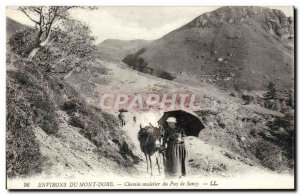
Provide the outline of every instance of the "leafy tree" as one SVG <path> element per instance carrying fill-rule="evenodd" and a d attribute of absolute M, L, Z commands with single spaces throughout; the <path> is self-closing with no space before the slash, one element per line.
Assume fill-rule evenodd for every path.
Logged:
<path fill-rule="evenodd" d="M 79 21 L 72 19 L 68 11 L 74 7 L 51 6 L 49 7 L 42 6 L 40 7 L 20 7 L 19 9 L 31 20 L 36 23 L 36 28 L 30 28 L 22 30 L 16 33 L 10 38 L 9 43 L 13 52 L 17 53 L 23 57 L 27 57 L 34 61 L 47 72 L 51 71 L 56 67 L 63 67 L 63 73 L 66 73 L 65 79 L 66 78 L 76 71 L 80 71 L 82 69 L 87 67 L 89 63 L 95 60 L 95 56 L 93 52 L 96 50 L 94 43 L 95 38 L 91 34 L 89 27 L 85 24 Z M 95 9 L 92 7 L 87 7 L 90 9 Z"/>
<path fill-rule="evenodd" d="M 92 62 L 96 59 L 94 51 L 96 51 L 96 48 L 94 44 L 94 38 L 91 34 L 89 27 L 81 22 L 72 20 L 70 21 L 64 21 L 62 24 L 63 28 L 57 28 L 53 30 L 52 37 L 53 41 L 52 42 L 51 47 L 45 47 L 40 50 L 34 59 L 40 66 L 44 66 L 44 70 L 48 71 L 52 71 L 55 67 L 59 66 L 66 67 L 63 72 L 68 74 L 64 77 L 66 78 L 76 71 L 80 71 L 82 69 L 87 68 L 90 62 Z"/>
<path fill-rule="evenodd" d="M 294 154 L 295 144 L 294 146 L 295 140 L 295 131 L 294 116 L 294 112 L 292 111 L 288 113 L 282 118 L 280 117 L 276 117 L 275 119 L 268 122 L 267 125 L 270 129 L 270 133 L 271 133 L 274 139 L 272 141 L 282 148 L 286 157 L 291 160 L 294 160 Z"/>
<path fill-rule="evenodd" d="M 53 28 L 59 24 L 62 21 L 71 19 L 70 17 L 69 10 L 75 7 L 73 6 L 22 6 L 18 8 L 22 12 L 35 24 L 35 28 L 37 29 L 37 33 L 35 37 L 34 38 L 34 47 L 29 53 L 27 57 L 31 59 L 32 59 L 39 50 L 43 47 L 51 43 L 51 35 Z"/>
<path fill-rule="evenodd" d="M 278 106 L 278 96 L 277 91 L 275 87 L 275 84 L 273 82 L 269 82 L 267 88 L 267 92 L 268 93 L 264 94 L 264 106 L 269 109 L 276 110 L 277 110 Z"/>
<path fill-rule="evenodd" d="M 279 170 L 281 166 L 281 164 L 278 160 L 278 157 L 280 154 L 281 153 L 279 147 L 266 140 L 262 140 L 264 141 L 259 141 L 256 143 L 255 144 L 255 150 L 256 148 L 255 154 L 256 158 L 258 158 L 262 164 L 263 165 L 266 167 L 267 167 L 272 170 Z"/>

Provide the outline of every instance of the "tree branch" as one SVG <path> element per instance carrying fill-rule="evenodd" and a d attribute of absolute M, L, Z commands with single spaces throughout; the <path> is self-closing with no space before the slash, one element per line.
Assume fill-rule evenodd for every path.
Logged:
<path fill-rule="evenodd" d="M 23 9 L 20 9 L 20 11 L 21 11 L 32 21 L 37 24 L 39 24 L 41 23 L 37 21 L 32 18 L 31 17 L 28 13 L 25 13 L 27 12 Z"/>
<path fill-rule="evenodd" d="M 46 35 L 48 37 L 52 27 L 54 21 L 57 16 L 58 7 L 56 7 L 55 6 L 54 11 L 53 17 L 48 24 L 49 26 L 47 30 Z"/>
<path fill-rule="evenodd" d="M 42 9 L 39 10 L 38 8 L 34 8 L 33 10 L 38 13 L 41 14 L 42 13 Z"/>

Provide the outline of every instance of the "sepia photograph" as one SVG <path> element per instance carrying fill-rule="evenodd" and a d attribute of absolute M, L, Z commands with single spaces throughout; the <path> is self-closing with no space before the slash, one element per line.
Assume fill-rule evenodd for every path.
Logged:
<path fill-rule="evenodd" d="M 296 165 L 295 102 L 296 71 L 295 66 L 295 8 L 291 6 L 90 6 L 46 5 L 42 6 L 6 6 L 6 52 L 6 131 L 5 135 L 6 189 L 13 190 L 295 190 Z"/>

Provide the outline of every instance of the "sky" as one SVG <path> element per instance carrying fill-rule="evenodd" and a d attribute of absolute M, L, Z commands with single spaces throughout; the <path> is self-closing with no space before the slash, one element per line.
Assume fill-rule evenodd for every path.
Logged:
<path fill-rule="evenodd" d="M 218 8 L 217 6 L 201 7 L 193 6 L 195 7 L 164 7 L 160 6 L 154 7 L 132 7 L 126 6 L 120 7 L 114 6 L 116 7 L 100 7 L 95 10 L 77 9 L 70 11 L 73 17 L 86 23 L 90 26 L 93 34 L 96 38 L 96 43 L 99 43 L 107 39 L 117 39 L 126 40 L 141 39 L 152 40 L 157 39 L 170 32 L 182 26 L 204 13 L 212 11 Z M 32 25 L 32 22 L 21 12 L 17 10 L 17 7 L 7 7 L 6 12 L 7 16 L 21 23 Z M 272 9 L 280 9 L 288 16 L 293 16 L 293 7 L 277 7 L 273 6 Z"/>

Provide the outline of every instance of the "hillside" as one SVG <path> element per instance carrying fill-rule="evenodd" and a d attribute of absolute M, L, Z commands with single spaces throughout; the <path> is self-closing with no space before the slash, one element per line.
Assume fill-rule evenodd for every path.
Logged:
<path fill-rule="evenodd" d="M 161 73 L 170 74 L 170 79 L 183 77 L 192 79 L 197 82 L 202 81 L 215 84 L 221 88 L 262 90 L 270 80 L 278 85 L 281 90 L 291 89 L 293 82 L 294 69 L 293 46 L 294 41 L 293 34 L 293 19 L 285 16 L 282 11 L 259 7 L 223 7 L 214 11 L 201 15 L 182 27 L 171 32 L 146 46 L 134 55 L 127 56 L 123 61 L 135 69 L 155 75 L 163 77 Z"/>
<path fill-rule="evenodd" d="M 129 93 L 152 92 L 193 92 L 202 97 L 201 107 L 214 109 L 204 109 L 198 113 L 207 128 L 199 133 L 199 138 L 189 136 L 186 140 L 189 153 L 189 166 L 188 170 L 189 178 L 208 177 L 221 178 L 218 180 L 231 179 L 235 181 L 239 178 L 244 177 L 250 178 L 254 175 L 260 175 L 260 182 L 265 178 L 271 177 L 284 183 L 288 182 L 291 188 L 293 177 L 288 170 L 286 161 L 279 150 L 273 145 L 271 150 L 266 150 L 265 159 L 259 159 L 255 154 L 261 143 L 269 133 L 264 123 L 273 116 L 267 113 L 255 114 L 253 110 L 242 105 L 242 100 L 232 97 L 212 86 L 206 84 L 196 87 L 185 85 L 172 81 L 168 81 L 130 69 L 123 63 L 110 62 L 105 59 L 100 60 L 86 71 L 78 72 L 69 77 L 65 83 L 53 75 L 45 78 L 40 73 L 38 67 L 26 60 L 20 60 L 14 55 L 7 59 L 15 59 L 14 68 L 10 65 L 7 82 L 8 94 L 8 120 L 21 119 L 20 124 L 24 124 L 21 117 L 22 111 L 28 112 L 27 107 L 32 104 L 29 115 L 37 114 L 34 120 L 29 116 L 23 116 L 33 124 L 27 127 L 25 132 L 20 130 L 18 126 L 8 126 L 7 132 L 8 140 L 8 159 L 16 157 L 10 155 L 15 146 L 9 144 L 16 143 L 23 147 L 30 143 L 30 151 L 34 151 L 30 162 L 23 161 L 22 163 L 29 163 L 32 177 L 32 182 L 36 179 L 58 178 L 62 180 L 70 178 L 86 177 L 88 181 L 92 178 L 101 176 L 103 172 L 108 173 L 106 178 L 127 177 L 129 181 L 137 177 L 147 180 L 152 178 L 146 171 L 146 165 L 143 155 L 140 150 L 136 137 L 140 125 L 132 122 L 132 112 L 126 113 L 127 125 L 121 129 L 116 119 L 117 113 L 112 111 L 107 113 L 95 109 L 99 93 L 108 91 L 115 93 L 125 90 Z M 46 114 L 40 110 L 40 106 L 50 106 L 50 110 Z M 22 178 L 9 177 L 10 182 L 20 182 Z M 159 176 L 156 171 L 154 177 L 158 180 L 164 180 L 164 175 Z M 18 90 L 19 101 L 13 98 L 14 90 Z M 264 165 L 265 160 L 271 160 L 271 164 Z M 271 180 L 264 188 L 272 185 Z M 272 171 L 262 166 L 274 169 Z M 11 171 L 20 171 L 13 169 L 7 169 Z M 11 142 L 12 137 L 17 141 Z M 39 97 L 44 97 L 42 101 Z M 264 128 L 263 132 L 259 128 Z M 42 94 L 37 96 L 33 94 Z M 10 109 L 16 109 L 14 112 Z"/>
<path fill-rule="evenodd" d="M 111 174 L 124 174 L 128 175 L 136 173 L 133 163 L 139 163 L 139 158 L 133 154 L 131 150 L 127 145 L 131 143 L 126 139 L 126 135 L 119 126 L 117 118 L 110 114 L 101 112 L 95 108 L 87 104 L 80 94 L 75 91 L 72 87 L 55 75 L 45 75 L 39 66 L 27 59 L 23 59 L 10 52 L 7 55 L 7 62 L 8 66 L 7 73 L 7 163 L 7 175 L 10 179 L 33 175 L 42 177 L 42 178 L 63 176 L 68 177 L 93 171 L 106 172 L 110 170 Z"/>
<path fill-rule="evenodd" d="M 199 138 L 191 137 L 187 137 L 187 142 L 189 154 L 189 168 L 188 173 L 191 178 L 199 176 L 229 178 L 235 179 L 243 177 L 253 177 L 250 175 L 260 175 L 260 178 L 273 178 L 286 177 L 285 181 L 292 179 L 293 170 L 292 166 L 286 158 L 284 153 L 276 144 L 268 141 L 273 138 L 272 131 L 267 125 L 268 121 L 272 120 L 277 115 L 281 116 L 279 112 L 274 112 L 270 110 L 262 108 L 258 105 L 253 108 L 254 105 L 243 105 L 243 100 L 238 97 L 233 97 L 229 94 L 220 90 L 212 85 L 208 84 L 202 83 L 196 87 L 179 83 L 175 81 L 170 81 L 146 74 L 133 70 L 123 63 L 119 62 L 112 62 L 108 59 L 97 59 L 98 63 L 85 72 L 78 72 L 68 78 L 67 82 L 80 92 L 87 101 L 92 105 L 97 106 L 100 96 L 103 91 L 111 93 L 125 92 L 129 94 L 144 93 L 194 93 L 200 96 L 201 102 L 201 109 L 198 113 L 206 128 L 200 132 Z M 124 130 L 131 141 L 133 152 L 139 156 L 143 160 L 136 166 L 139 171 L 139 175 L 147 178 L 151 177 L 146 172 L 145 160 L 143 154 L 141 153 L 137 139 L 137 133 L 139 129 L 139 124 L 133 123 L 132 119 L 133 115 L 139 116 L 139 112 L 130 111 L 125 113 L 126 123 Z M 159 176 L 155 167 L 155 176 L 156 180 L 163 179 L 163 175 Z M 263 157 L 257 155 L 262 147 L 264 152 Z M 111 114 L 117 116 L 118 112 L 112 109 Z M 259 108 L 263 111 L 258 112 Z"/>
<path fill-rule="evenodd" d="M 294 109 L 293 98 L 280 96 L 276 110 L 272 110 L 264 107 L 262 95 L 266 93 L 265 82 L 274 81 L 281 89 L 285 86 L 291 89 L 291 71 L 279 63 L 288 63 L 293 67 L 293 46 L 289 39 L 289 20 L 280 11 L 254 7 L 224 7 L 213 12 L 202 15 L 186 25 L 153 42 L 138 40 L 129 41 L 107 40 L 100 44 L 95 52 L 94 45 L 84 39 L 89 36 L 85 33 L 73 34 L 74 29 L 80 30 L 74 25 L 68 37 L 60 36 L 46 49 L 41 51 L 31 60 L 7 49 L 7 69 L 6 88 L 7 93 L 6 140 L 7 177 L 9 185 L 23 185 L 23 182 L 58 181 L 124 181 L 128 182 L 145 181 L 166 181 L 164 174 L 159 175 L 155 165 L 153 178 L 146 170 L 146 163 L 137 138 L 140 124 L 134 121 L 133 116 L 140 118 L 145 110 L 130 110 L 124 113 L 126 124 L 122 127 L 118 118 L 118 109 L 103 110 L 99 106 L 99 100 L 103 94 L 196 94 L 199 98 L 200 110 L 194 110 L 205 127 L 197 137 L 188 136 L 184 138 L 188 152 L 188 176 L 180 180 L 208 182 L 213 178 L 228 188 L 294 188 L 294 152 L 295 146 Z M 271 26 L 261 26 L 268 17 Z M 124 61 L 134 63 L 129 66 L 120 60 L 126 55 Z M 242 89 L 244 91 L 227 90 L 227 88 Z M 241 185 L 236 182 L 246 181 Z"/>
<path fill-rule="evenodd" d="M 202 109 L 197 113 L 207 127 L 199 133 L 200 139 L 210 144 L 222 147 L 246 158 L 256 164 L 263 164 L 256 154 L 257 149 L 261 146 L 265 140 L 274 139 L 272 131 L 268 126 L 268 121 L 277 116 L 283 117 L 281 113 L 262 108 L 259 104 L 251 105 L 244 105 L 244 100 L 239 97 L 235 97 L 228 93 L 222 91 L 210 84 L 201 83 L 196 86 L 180 83 L 176 81 L 170 81 L 133 70 L 123 63 L 119 62 L 112 62 L 108 59 L 97 59 L 98 63 L 92 66 L 88 71 L 75 73 L 67 79 L 67 82 L 80 92 L 91 105 L 97 106 L 98 104 L 100 95 L 104 92 L 114 93 L 124 93 L 125 90 L 127 94 L 148 93 L 196 93 L 201 99 L 200 105 Z M 290 167 L 284 158 L 281 159 L 281 153 L 279 148 L 268 141 L 269 147 L 274 149 L 266 151 L 266 160 L 269 158 L 274 158 L 272 163 L 266 165 L 273 170 L 288 170 L 285 168 Z M 110 113 L 117 116 L 118 112 L 113 110 Z M 131 120 L 130 114 L 129 112 L 128 120 Z"/>
<path fill-rule="evenodd" d="M 6 40 L 8 40 L 12 34 L 19 30 L 29 27 L 29 26 L 22 24 L 8 17 L 6 17 Z"/>
<path fill-rule="evenodd" d="M 134 54 L 135 53 L 143 47 L 151 42 L 152 41 L 142 40 L 141 39 L 133 40 L 125 41 L 127 40 L 110 39 L 106 39 L 108 40 L 105 40 L 99 44 L 97 46 L 99 57 L 105 56 L 109 56 L 115 59 L 119 59 L 120 60 L 124 58 L 126 56 L 130 54 Z"/>

